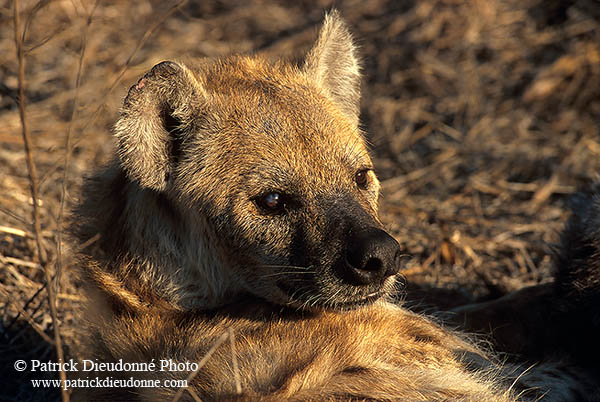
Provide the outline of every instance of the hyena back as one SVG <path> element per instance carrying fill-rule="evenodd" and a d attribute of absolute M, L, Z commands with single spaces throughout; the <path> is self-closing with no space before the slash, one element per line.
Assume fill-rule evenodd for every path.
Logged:
<path fill-rule="evenodd" d="M 119 157 L 86 184 L 74 234 L 82 243 L 99 234 L 99 241 L 82 254 L 83 275 L 90 297 L 90 349 L 98 360 L 141 362 L 166 359 L 198 362 L 210 352 L 211 356 L 195 375 L 183 397 L 191 400 L 193 393 L 205 400 L 278 400 L 512 401 L 517 397 L 510 389 L 514 378 L 473 345 L 429 320 L 387 302 L 403 253 L 395 240 L 385 232 L 376 214 L 379 185 L 358 124 L 360 83 L 359 64 L 348 29 L 335 12 L 329 15 L 302 67 L 283 62 L 272 64 L 259 57 L 234 56 L 190 66 L 168 61 L 156 66 L 130 89 L 115 129 Z M 165 400 L 179 390 L 163 388 L 111 388 L 87 394 L 84 399 Z M 188 372 L 135 373 L 111 373 L 117 378 L 187 378 Z M 228 346 L 212 347 L 224 333 L 235 334 L 235 360 Z"/>

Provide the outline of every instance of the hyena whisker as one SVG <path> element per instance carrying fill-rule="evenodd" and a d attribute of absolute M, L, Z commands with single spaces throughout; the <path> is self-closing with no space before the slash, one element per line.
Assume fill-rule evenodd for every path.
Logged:
<path fill-rule="evenodd" d="M 394 282 L 391 285 L 392 290 L 399 292 L 403 291 L 406 286 L 405 283 L 405 279 L 403 276 L 399 275 L 398 276 Z"/>
<path fill-rule="evenodd" d="M 270 277 L 281 276 L 293 274 L 314 274 L 314 271 L 307 271 L 303 272 L 297 271 L 287 271 L 283 272 L 280 272 L 262 275 L 260 276 L 264 278 Z"/>
<path fill-rule="evenodd" d="M 315 295 L 312 300 L 310 306 L 313 307 L 317 306 L 317 304 L 321 298 L 317 295 Z"/>
<path fill-rule="evenodd" d="M 311 306 L 311 302 L 314 297 L 315 296 L 311 296 L 304 301 L 301 306 L 301 309 L 306 309 Z"/>
<path fill-rule="evenodd" d="M 331 302 L 334 301 L 336 296 L 341 292 L 341 289 L 338 289 L 338 290 L 327 298 L 325 302 L 326 305 L 332 304 L 336 304 Z"/>
<path fill-rule="evenodd" d="M 309 270 L 315 268 L 312 265 L 307 267 L 300 266 L 286 265 L 270 265 L 266 264 L 268 265 L 260 265 L 257 267 L 262 268 L 285 268 L 303 270 Z"/>
<path fill-rule="evenodd" d="M 322 300 L 322 298 L 321 296 L 317 294 L 312 294 L 314 295 L 309 296 L 306 301 L 304 305 L 307 307 L 315 307 L 320 300 Z"/>
<path fill-rule="evenodd" d="M 301 305 L 300 309 L 304 309 L 310 306 L 314 306 L 313 301 L 314 300 L 319 300 L 319 296 L 317 295 L 312 294 L 304 300 L 304 301 Z M 305 292 L 300 294 L 297 299 L 299 301 L 303 300 L 304 295 L 311 293 L 309 292 L 311 291 L 307 290 Z"/>
<path fill-rule="evenodd" d="M 285 281 L 288 283 L 299 283 L 306 284 L 308 279 L 305 277 L 300 277 L 296 278 L 285 278 Z"/>
<path fill-rule="evenodd" d="M 301 287 L 295 291 L 289 296 L 290 300 L 295 301 L 295 300 L 300 301 L 304 295 L 310 293 L 308 292 L 310 291 L 305 288 Z"/>
<path fill-rule="evenodd" d="M 303 266 L 285 265 L 274 265 L 267 264 L 263 265 L 259 265 L 258 267 L 275 268 L 291 268 L 296 269 L 305 270 L 313 268 L 313 266 L 306 266 L 308 267 Z"/>

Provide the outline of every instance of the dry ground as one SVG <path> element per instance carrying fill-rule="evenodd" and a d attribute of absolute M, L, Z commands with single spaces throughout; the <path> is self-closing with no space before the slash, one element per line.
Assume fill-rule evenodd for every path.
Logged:
<path fill-rule="evenodd" d="M 521 287 L 551 280 L 551 248 L 567 216 L 566 201 L 570 192 L 596 178 L 600 168 L 600 4 L 595 0 L 367 0 L 352 0 L 334 2 L 353 30 L 364 57 L 364 91 L 362 117 L 383 186 L 382 215 L 385 224 L 412 256 L 406 271 L 409 301 L 417 308 L 432 311 L 475 300 L 491 299 Z M 307 1 L 187 1 L 174 8 L 175 1 L 130 1 L 57 0 L 21 2 L 21 26 L 24 30 L 26 119 L 30 127 L 39 179 L 42 238 L 53 273 L 57 264 L 63 181 L 65 185 L 65 212 L 77 201 L 77 190 L 85 173 L 108 159 L 112 149 L 110 127 L 128 87 L 147 70 L 162 60 L 214 56 L 238 52 L 265 52 L 297 59 L 309 48 L 325 11 L 335 4 L 329 0 Z M 46 341 L 54 336 L 32 225 L 32 202 L 18 110 L 18 67 L 13 32 L 12 1 L 0 1 L 0 371 L 5 383 L 0 400 L 59 400 L 58 390 L 33 391 L 27 382 L 31 375 L 16 373 L 12 366 L 16 359 L 54 359 L 54 346 Z M 67 356 L 78 356 L 76 311 L 82 300 L 68 251 L 62 251 L 57 303 L 59 321 Z M 70 162 L 65 164 L 69 137 Z M 81 62 L 80 86 L 76 84 Z"/>

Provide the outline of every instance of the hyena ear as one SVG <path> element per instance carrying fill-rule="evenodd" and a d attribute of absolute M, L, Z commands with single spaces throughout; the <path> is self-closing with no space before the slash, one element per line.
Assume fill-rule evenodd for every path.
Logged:
<path fill-rule="evenodd" d="M 156 65 L 130 89 L 124 102 L 120 117 L 115 126 L 115 133 L 118 143 L 118 152 L 122 166 L 130 179 L 138 182 L 141 186 L 159 191 L 163 190 L 178 158 L 181 144 L 191 125 L 203 99 L 201 86 L 188 68 L 176 63 L 167 61 Z"/>
<path fill-rule="evenodd" d="M 309 77 L 326 90 L 331 99 L 337 104 L 340 109 L 350 120 L 354 125 L 358 125 L 358 121 L 360 109 L 360 65 L 357 55 L 357 51 L 347 26 L 335 9 L 325 15 L 325 20 L 318 36 L 317 42 L 307 56 L 304 68 Z"/>

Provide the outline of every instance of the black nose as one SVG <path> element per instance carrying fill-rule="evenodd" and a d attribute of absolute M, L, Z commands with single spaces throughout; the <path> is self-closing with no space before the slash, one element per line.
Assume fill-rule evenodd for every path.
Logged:
<path fill-rule="evenodd" d="M 396 240 L 383 230 L 378 228 L 368 228 L 351 234 L 348 244 L 346 255 L 346 279 L 351 283 L 355 285 L 365 285 L 377 282 L 382 280 L 397 273 L 399 269 L 402 252 Z"/>

